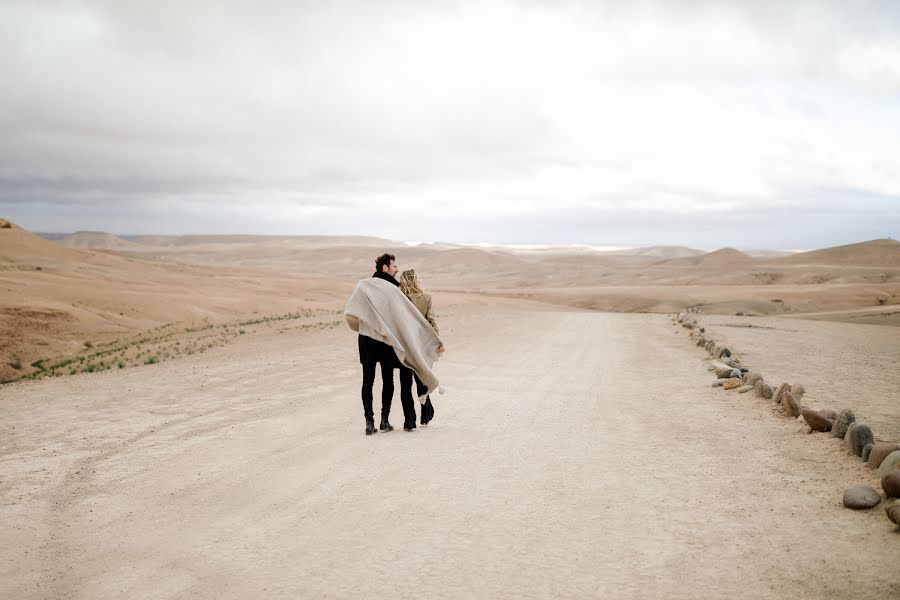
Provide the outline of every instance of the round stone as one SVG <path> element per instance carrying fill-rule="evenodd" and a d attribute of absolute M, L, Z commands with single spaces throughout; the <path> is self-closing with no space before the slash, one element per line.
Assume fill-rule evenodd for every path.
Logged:
<path fill-rule="evenodd" d="M 867 461 L 867 466 L 871 469 L 877 469 L 888 455 L 897 450 L 900 450 L 900 443 L 886 442 L 879 442 L 874 445 Z"/>
<path fill-rule="evenodd" d="M 890 521 L 900 527 L 900 500 L 894 500 L 887 504 L 885 508 L 886 515 Z"/>
<path fill-rule="evenodd" d="M 867 444 L 874 444 L 874 435 L 870 427 L 864 424 L 857 424 L 850 432 L 850 438 L 848 447 L 855 456 L 862 457 L 863 449 Z"/>
<path fill-rule="evenodd" d="M 780 383 L 773 394 L 773 400 L 776 404 L 780 404 L 782 396 L 784 392 L 789 390 L 790 386 L 786 383 Z"/>
<path fill-rule="evenodd" d="M 881 480 L 881 485 L 887 497 L 900 498 L 900 469 L 896 469 L 884 476 Z"/>
<path fill-rule="evenodd" d="M 743 379 L 738 378 L 730 378 L 723 381 L 725 381 L 722 387 L 727 390 L 735 389 L 744 385 Z"/>
<path fill-rule="evenodd" d="M 877 491 L 870 487 L 865 485 L 855 485 L 847 489 L 843 496 L 843 502 L 846 507 L 853 509 L 866 509 L 871 508 L 879 504 L 881 500 L 881 496 Z"/>
<path fill-rule="evenodd" d="M 832 435 L 840 439 L 844 438 L 850 425 L 856 420 L 855 415 L 852 410 L 846 409 L 839 412 L 837 417 L 834 422 L 832 429 Z"/>
<path fill-rule="evenodd" d="M 876 473 L 877 477 L 882 477 L 896 469 L 900 466 L 900 450 L 891 453 L 883 460 Z"/>
<path fill-rule="evenodd" d="M 830 431 L 832 427 L 832 422 L 819 412 L 811 409 L 806 408 L 801 411 L 802 416 L 812 431 L 826 432 Z"/>
<path fill-rule="evenodd" d="M 756 381 L 763 380 L 763 374 L 756 372 L 748 372 L 745 378 L 745 382 L 749 385 L 755 385 Z"/>
<path fill-rule="evenodd" d="M 871 451 L 874 447 L 874 443 L 869 443 L 864 446 L 862 453 L 862 460 L 867 463 L 868 458 L 870 455 Z"/>
<path fill-rule="evenodd" d="M 801 410 L 799 403 L 795 399 L 793 395 L 790 391 L 787 391 L 782 394 L 782 405 L 788 414 L 793 418 L 800 416 Z"/>

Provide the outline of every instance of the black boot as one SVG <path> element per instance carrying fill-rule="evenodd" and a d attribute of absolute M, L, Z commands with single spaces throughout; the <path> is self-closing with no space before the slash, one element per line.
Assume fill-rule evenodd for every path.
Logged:
<path fill-rule="evenodd" d="M 434 413 L 433 406 L 430 399 L 430 395 L 426 397 L 426 402 L 422 405 L 420 410 L 421 414 L 420 421 L 422 425 L 426 425 L 433 419 Z"/>
<path fill-rule="evenodd" d="M 382 417 L 379 429 L 382 431 L 391 431 L 394 429 L 393 428 L 388 421 L 388 417 L 386 416 L 382 416 Z"/>
<path fill-rule="evenodd" d="M 367 436 L 376 433 L 376 427 L 375 429 L 374 419 L 367 419 L 366 422 L 366 428 L 365 432 Z"/>

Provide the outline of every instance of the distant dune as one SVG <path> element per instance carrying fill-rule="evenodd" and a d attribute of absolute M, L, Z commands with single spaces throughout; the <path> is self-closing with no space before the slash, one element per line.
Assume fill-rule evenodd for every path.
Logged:
<path fill-rule="evenodd" d="M 743 267 L 754 263 L 754 258 L 744 253 L 733 248 L 723 248 L 715 251 L 698 255 L 670 259 L 658 264 L 673 267 L 696 267 L 713 268 L 717 269 Z"/>
<path fill-rule="evenodd" d="M 774 260 L 772 264 L 797 265 L 827 265 L 881 267 L 900 267 L 900 241 L 888 238 L 801 253 Z"/>
<path fill-rule="evenodd" d="M 879 240 L 776 258 L 755 258 L 730 247 L 707 253 L 685 247 L 661 246 L 615 251 L 587 251 L 584 247 L 528 249 L 423 243 L 414 245 L 373 237 L 351 236 L 258 236 L 254 235 L 116 236 L 101 232 L 77 232 L 54 243 L 11 224 L 0 225 L 0 381 L 22 373 L 32 362 L 84 349 L 83 344 L 135 334 L 164 324 L 224 321 L 310 308 L 339 313 L 354 282 L 373 273 L 375 257 L 385 251 L 396 253 L 401 269 L 415 268 L 431 292 L 472 294 L 493 303 L 503 296 L 604 311 L 629 312 L 670 312 L 689 305 L 702 305 L 707 313 L 758 315 L 802 315 L 809 319 L 824 311 L 823 319 L 898 325 L 893 307 L 900 304 L 900 242 Z"/>
<path fill-rule="evenodd" d="M 79 231 L 65 237 L 58 242 L 67 247 L 73 248 L 90 249 L 114 249 L 125 250 L 136 247 L 138 245 L 111 234 L 103 232 Z"/>

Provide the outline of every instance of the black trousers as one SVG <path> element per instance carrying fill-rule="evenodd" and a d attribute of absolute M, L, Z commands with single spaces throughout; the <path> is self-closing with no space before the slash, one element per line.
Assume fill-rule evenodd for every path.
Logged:
<path fill-rule="evenodd" d="M 413 378 L 418 379 L 413 370 L 406 367 L 400 367 L 401 402 L 404 414 L 404 428 L 408 429 L 412 429 L 416 427 L 416 415 L 415 404 L 412 391 Z"/>
<path fill-rule="evenodd" d="M 374 419 L 373 404 L 373 389 L 377 364 L 381 365 L 382 386 L 381 409 L 381 414 L 382 418 L 387 418 L 390 412 L 394 388 L 393 374 L 394 366 L 390 365 L 385 361 L 379 363 L 375 362 L 368 362 L 362 363 L 363 373 L 363 378 L 361 394 L 365 417 L 367 421 Z"/>

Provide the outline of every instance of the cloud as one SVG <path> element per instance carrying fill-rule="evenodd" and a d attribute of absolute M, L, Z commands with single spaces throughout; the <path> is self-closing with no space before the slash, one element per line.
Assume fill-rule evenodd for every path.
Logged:
<path fill-rule="evenodd" d="M 596 215 L 663 224 L 673 217 L 693 228 L 738 210 L 763 216 L 816 209 L 820 189 L 853 189 L 855 194 L 900 199 L 900 118 L 894 104 L 900 81 L 900 14 L 893 3 L 753 2 L 333 2 L 8 2 L 0 8 L 0 66 L 6 83 L 0 91 L 0 210 L 48 230 L 53 206 L 83 207 L 76 228 L 113 229 L 112 214 L 145 215 L 144 225 L 164 206 L 188 232 L 214 226 L 265 232 L 367 232 L 374 224 L 403 238 L 420 239 L 425 228 L 437 239 L 504 239 L 510 222 L 554 223 L 576 241 L 602 243 L 603 229 L 581 227 Z M 509 242 L 539 242 L 540 227 L 523 224 Z"/>

